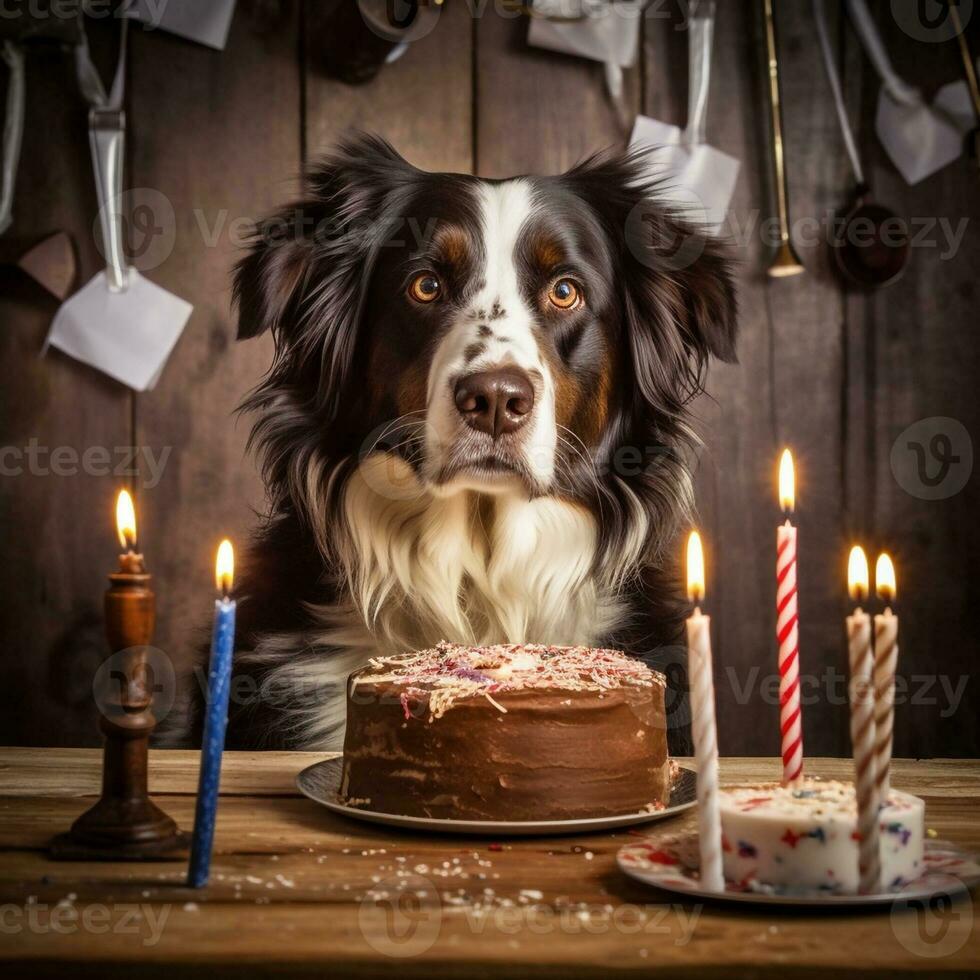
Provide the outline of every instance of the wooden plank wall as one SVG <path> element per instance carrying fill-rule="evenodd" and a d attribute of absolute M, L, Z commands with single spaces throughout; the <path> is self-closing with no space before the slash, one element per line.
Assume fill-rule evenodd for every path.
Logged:
<path fill-rule="evenodd" d="M 974 335 L 978 249 L 977 171 L 961 161 L 912 189 L 892 169 L 872 132 L 877 85 L 848 27 L 832 12 L 849 102 L 875 192 L 904 216 L 969 221 L 957 253 L 945 258 L 941 247 L 918 247 L 903 281 L 871 297 L 844 293 L 819 242 L 800 246 L 807 274 L 785 281 L 768 280 L 762 226 L 773 210 L 759 4 L 719 3 L 708 140 L 743 161 L 728 230 L 736 244 L 742 323 L 739 365 L 712 368 L 708 395 L 694 406 L 705 445 L 698 460 L 697 491 L 709 553 L 721 743 L 725 754 L 775 754 L 778 744 L 774 687 L 774 466 L 781 445 L 794 446 L 800 469 L 802 669 L 821 681 L 805 714 L 805 745 L 813 754 L 847 753 L 847 715 L 843 706 L 843 568 L 852 539 L 895 551 L 902 583 L 902 670 L 917 704 L 900 697 L 895 751 L 902 755 L 977 755 L 980 738 L 968 677 L 980 651 L 969 617 L 977 601 L 977 480 L 949 499 L 927 502 L 905 492 L 890 472 L 891 445 L 908 424 L 945 415 L 980 433 L 975 387 L 980 349 Z M 181 663 L 208 619 L 213 544 L 224 533 L 243 542 L 263 499 L 252 461 L 243 457 L 248 423 L 235 421 L 231 410 L 269 363 L 269 338 L 235 346 L 229 287 L 237 218 L 252 218 L 295 193 L 303 171 L 350 126 L 380 132 L 420 167 L 494 175 L 562 170 L 598 147 L 624 144 L 628 134 L 606 100 L 599 66 L 526 47 L 526 21 L 506 14 L 501 4 L 451 5 L 436 30 L 366 87 L 351 88 L 322 76 L 312 50 L 324 13 L 310 3 L 262 4 L 242 1 L 223 55 L 163 34 L 134 34 L 130 77 L 129 186 L 162 192 L 175 210 L 175 248 L 149 277 L 193 302 L 196 310 L 156 390 L 139 397 L 57 355 L 36 358 L 54 304 L 5 270 L 0 338 L 3 446 L 143 446 L 171 453 L 158 486 L 135 478 L 143 539 L 160 594 L 159 646 Z M 96 739 L 87 683 L 101 650 L 99 628 L 102 576 L 114 561 L 111 504 L 120 476 L 0 476 L 0 510 L 6 559 L 0 572 L 4 675 L 0 736 L 5 743 L 90 745 Z M 47 123 L 27 128 L 14 235 L 68 228 L 78 241 L 83 281 L 100 266 L 90 233 L 95 211 L 81 105 L 65 58 L 52 54 L 29 65 L 30 117 Z M 791 210 L 795 219 L 821 217 L 843 204 L 851 179 L 813 36 L 808 3 L 778 4 Z M 682 123 L 686 105 L 686 42 L 679 5 L 657 4 L 645 23 L 641 62 L 626 77 L 626 104 L 655 117 Z M 954 45 L 918 42 L 896 26 L 886 2 L 875 9 L 899 68 L 929 92 L 960 75 Z M 112 24 L 96 28 L 96 47 L 111 61 Z"/>

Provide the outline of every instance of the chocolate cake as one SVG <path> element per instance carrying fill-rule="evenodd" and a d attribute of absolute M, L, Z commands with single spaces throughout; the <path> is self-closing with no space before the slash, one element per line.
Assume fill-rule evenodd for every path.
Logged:
<path fill-rule="evenodd" d="M 373 661 L 349 679 L 341 801 L 367 809 L 409 815 L 456 819 L 524 821 L 601 817 L 663 807 L 670 796 L 670 775 L 664 705 L 665 677 L 638 661 L 612 650 L 534 645 L 499 645 L 476 649 L 441 642 L 436 648 Z"/>

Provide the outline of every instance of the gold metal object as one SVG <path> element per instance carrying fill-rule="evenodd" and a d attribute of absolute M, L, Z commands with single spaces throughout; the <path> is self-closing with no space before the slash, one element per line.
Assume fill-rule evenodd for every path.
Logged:
<path fill-rule="evenodd" d="M 980 163 L 980 90 L 975 65 L 957 8 L 955 2 L 948 7 L 957 33 L 957 39 L 977 123 L 967 137 L 971 142 L 969 149 L 976 162 Z"/>
<path fill-rule="evenodd" d="M 785 277 L 802 273 L 804 268 L 794 249 L 791 239 L 787 184 L 786 180 L 779 85 L 779 70 L 772 0 L 764 0 L 771 117 L 772 147 L 776 187 L 780 242 L 768 270 L 768 274 L 773 277 Z"/>

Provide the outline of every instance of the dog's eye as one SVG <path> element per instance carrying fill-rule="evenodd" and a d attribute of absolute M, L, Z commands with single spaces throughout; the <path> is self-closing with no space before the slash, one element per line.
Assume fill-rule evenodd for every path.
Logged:
<path fill-rule="evenodd" d="M 569 279 L 559 279 L 551 286 L 548 296 L 551 303 L 556 307 L 563 310 L 569 310 L 578 306 L 581 301 L 581 292 L 575 283 Z"/>
<path fill-rule="evenodd" d="M 431 273 L 424 273 L 415 277 L 410 286 L 409 293 L 414 300 L 421 303 L 430 303 L 439 297 L 442 288 L 438 279 Z"/>

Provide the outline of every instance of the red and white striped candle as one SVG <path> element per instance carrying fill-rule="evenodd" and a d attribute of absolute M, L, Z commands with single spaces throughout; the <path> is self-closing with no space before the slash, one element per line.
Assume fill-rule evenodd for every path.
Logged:
<path fill-rule="evenodd" d="M 848 585 L 850 596 L 858 604 L 847 620 L 847 628 L 850 674 L 849 694 L 850 706 L 850 728 L 855 771 L 855 789 L 857 812 L 859 891 L 864 894 L 880 891 L 880 870 L 878 796 L 876 780 L 875 703 L 872 678 L 874 657 L 872 646 L 871 617 L 859 605 L 868 597 L 869 583 L 868 563 L 863 549 L 856 545 L 851 551 L 848 564 Z"/>
<path fill-rule="evenodd" d="M 797 582 L 797 530 L 790 520 L 795 504 L 795 479 L 792 455 L 787 448 L 781 456 L 779 471 L 779 490 L 780 504 L 787 517 L 786 522 L 777 530 L 777 560 L 776 564 L 777 586 L 777 625 L 781 749 L 784 786 L 801 780 L 803 773 L 802 721 L 799 676 L 799 638 Z"/>
<path fill-rule="evenodd" d="M 703 599 L 705 590 L 704 559 L 700 536 L 693 530 L 688 541 L 687 560 L 688 597 L 696 606 L 687 621 L 688 659 L 691 696 L 692 730 L 697 768 L 698 827 L 699 832 L 700 884 L 706 890 L 722 892 L 725 887 L 723 864 L 719 799 L 718 753 L 710 633 L 710 617 L 703 614 L 697 604 Z"/>
<path fill-rule="evenodd" d="M 874 664 L 873 675 L 875 700 L 876 778 L 880 805 L 886 805 L 890 786 L 890 764 L 892 753 L 895 680 L 898 652 L 898 618 L 890 607 L 896 597 L 896 576 L 894 566 L 889 555 L 882 553 L 876 562 L 875 586 L 877 595 L 886 605 L 884 611 L 874 616 Z"/>

